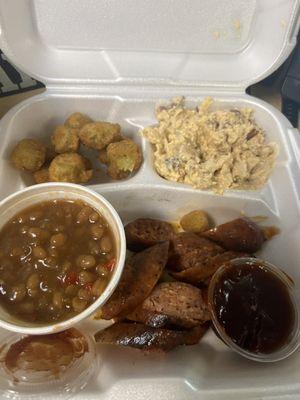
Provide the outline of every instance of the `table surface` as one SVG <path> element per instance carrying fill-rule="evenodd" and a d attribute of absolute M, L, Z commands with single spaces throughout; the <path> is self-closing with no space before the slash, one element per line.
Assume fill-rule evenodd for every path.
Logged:
<path fill-rule="evenodd" d="M 0 118 L 2 118 L 4 114 L 8 111 L 14 106 L 24 100 L 30 97 L 43 92 L 46 89 L 42 88 L 44 89 L 38 89 L 29 91 L 14 95 L 10 95 L 3 97 L 0 98 Z"/>

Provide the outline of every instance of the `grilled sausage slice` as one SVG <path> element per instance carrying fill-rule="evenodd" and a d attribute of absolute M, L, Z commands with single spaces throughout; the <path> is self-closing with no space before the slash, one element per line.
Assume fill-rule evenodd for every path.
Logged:
<path fill-rule="evenodd" d="M 151 292 L 158 281 L 167 261 L 168 255 L 169 242 L 164 242 L 151 247 L 144 251 L 136 254 L 129 259 L 126 264 L 120 281 L 115 291 L 108 301 L 104 305 L 101 310 L 101 317 L 108 320 L 116 317 L 123 318 L 132 311 L 140 304 L 144 301 Z"/>
<path fill-rule="evenodd" d="M 209 327 L 209 324 L 200 325 L 188 331 L 175 331 L 167 329 L 158 329 L 138 323 L 117 322 L 107 328 L 96 333 L 95 338 L 96 342 L 107 344 L 112 344 L 124 346 L 128 346 L 139 349 L 149 351 L 162 351 L 167 352 L 180 345 L 193 345 L 199 342 Z"/>
<path fill-rule="evenodd" d="M 168 269 L 179 272 L 193 267 L 201 267 L 207 263 L 210 259 L 212 257 L 223 252 L 225 250 L 212 241 L 205 238 L 201 237 L 196 234 L 192 233 L 183 232 L 176 235 L 171 242 L 170 249 L 170 254 L 167 266 Z"/>
<path fill-rule="evenodd" d="M 253 253 L 259 250 L 265 240 L 264 234 L 261 228 L 254 222 L 247 218 L 239 218 L 220 225 L 201 234 L 202 237 L 209 239 L 215 242 L 224 248 L 228 250 L 238 251 L 242 252 Z"/>
<path fill-rule="evenodd" d="M 223 265 L 227 262 L 237 258 L 245 257 L 249 257 L 249 254 L 240 252 L 230 251 L 225 252 L 215 256 L 210 259 L 206 263 L 201 266 L 192 267 L 182 271 L 178 272 L 172 272 L 171 274 L 175 279 L 195 285 L 199 285 L 202 284 L 207 285 L 213 275 L 217 270 L 217 269 Z"/>
<path fill-rule="evenodd" d="M 140 218 L 131 222 L 125 226 L 125 231 L 127 246 L 129 250 L 134 251 L 140 251 L 152 246 L 156 244 L 161 242 L 170 240 L 174 235 L 174 231 L 172 225 L 167 222 L 155 219 L 147 218 Z"/>
<path fill-rule="evenodd" d="M 189 284 L 180 282 L 165 282 L 157 285 L 148 298 L 132 313 L 127 317 L 128 319 L 144 323 L 144 324 L 155 327 L 174 326 L 186 328 L 192 328 L 209 320 L 210 316 L 201 290 Z"/>

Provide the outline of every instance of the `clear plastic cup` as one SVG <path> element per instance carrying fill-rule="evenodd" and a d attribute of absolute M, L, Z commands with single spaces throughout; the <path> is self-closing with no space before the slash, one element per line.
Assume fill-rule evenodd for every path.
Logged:
<path fill-rule="evenodd" d="M 28 368 L 23 369 L 22 366 L 13 372 L 8 369 L 5 364 L 5 357 L 11 346 L 28 336 L 16 333 L 10 334 L 6 331 L 1 332 L 0 336 L 1 344 L 1 348 L 0 353 L 2 366 L 0 370 L 0 395 L 1 399 L 26 400 L 36 400 L 53 399 L 57 400 L 62 399 L 67 399 L 76 395 L 79 391 L 83 390 L 99 371 L 100 366 L 99 357 L 97 354 L 95 343 L 93 337 L 85 331 L 76 329 L 76 331 L 81 334 L 85 342 L 86 350 L 81 357 L 75 358 L 68 366 L 63 366 L 53 375 L 53 371 L 45 369 L 36 370 Z M 40 355 L 40 358 L 47 363 L 49 359 L 46 352 Z M 39 338 L 39 336 L 32 336 L 32 338 Z"/>
<path fill-rule="evenodd" d="M 286 358 L 292 354 L 299 347 L 300 341 L 299 309 L 293 281 L 288 275 L 275 266 L 265 261 L 255 258 L 248 257 L 250 258 L 242 258 L 234 259 L 218 269 L 211 279 L 208 291 L 208 305 L 211 315 L 214 331 L 225 344 L 231 349 L 242 356 L 254 361 L 265 362 L 275 362 Z M 293 328 L 285 344 L 283 345 L 277 350 L 271 353 L 256 353 L 248 351 L 237 345 L 225 331 L 224 327 L 219 321 L 217 317 L 214 302 L 215 289 L 217 284 L 228 267 L 240 266 L 246 264 L 259 265 L 273 274 L 284 284 L 287 290 L 294 308 L 295 315 Z"/>

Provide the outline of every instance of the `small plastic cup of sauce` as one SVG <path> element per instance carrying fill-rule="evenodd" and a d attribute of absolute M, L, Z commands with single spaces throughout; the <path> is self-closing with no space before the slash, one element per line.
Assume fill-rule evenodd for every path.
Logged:
<path fill-rule="evenodd" d="M 249 359 L 262 362 L 272 362 L 281 360 L 291 355 L 299 347 L 299 314 L 293 281 L 281 270 L 268 262 L 255 258 L 239 258 L 229 262 L 217 270 L 210 283 L 208 293 L 208 303 L 211 314 L 214 330 L 226 345 L 239 354 Z"/>
<path fill-rule="evenodd" d="M 101 366 L 99 357 L 96 350 L 94 339 L 82 326 L 80 330 L 76 328 L 71 328 L 65 331 L 48 335 L 34 335 L 28 336 L 17 333 L 7 333 L 4 329 L 0 334 L 1 345 L 0 352 L 0 398 L 9 399 L 35 400 L 54 399 L 68 399 L 74 396 L 88 384 L 98 373 Z"/>

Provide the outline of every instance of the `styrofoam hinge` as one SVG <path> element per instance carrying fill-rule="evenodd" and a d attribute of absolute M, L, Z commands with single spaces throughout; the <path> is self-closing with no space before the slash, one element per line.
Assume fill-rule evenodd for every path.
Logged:
<path fill-rule="evenodd" d="M 154 94 L 158 92 L 167 94 L 168 95 L 192 95 L 198 93 L 209 94 L 209 93 L 232 94 L 244 94 L 247 87 L 227 85 L 215 85 L 176 83 L 172 84 L 164 82 L 158 82 L 158 81 L 150 83 L 149 81 L 137 82 L 124 83 L 120 84 L 115 82 L 95 83 L 80 82 L 67 84 L 66 82 L 62 83 L 54 82 L 48 83 L 46 87 L 47 91 L 54 93 L 77 93 L 81 94 L 85 93 L 94 94 L 113 95 L 140 94 L 145 92 Z"/>

